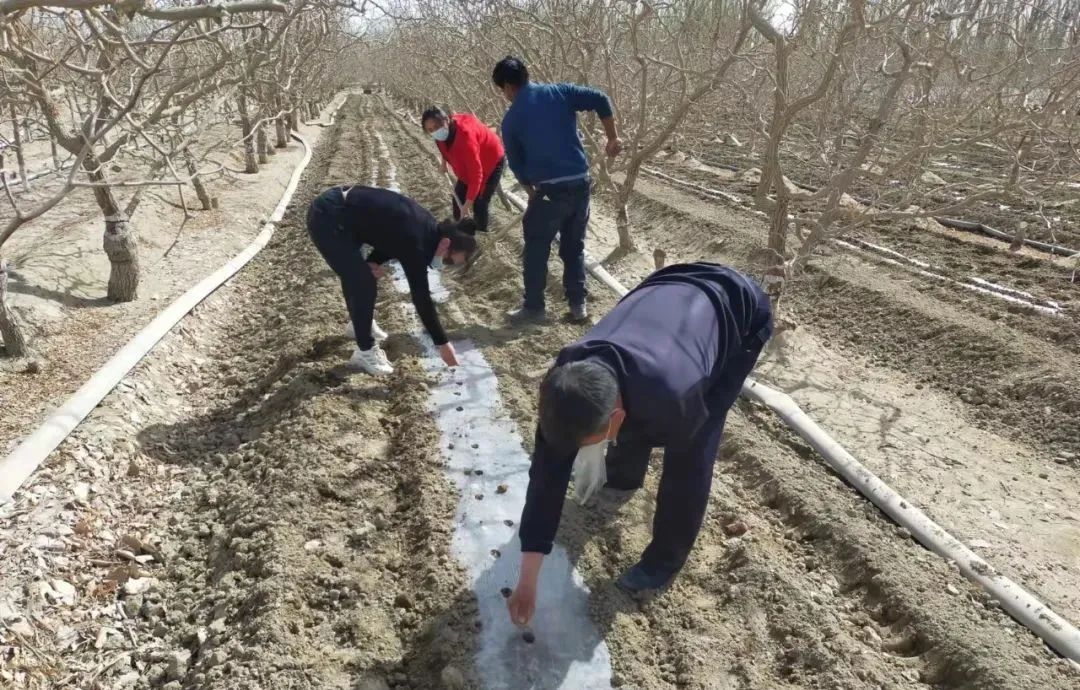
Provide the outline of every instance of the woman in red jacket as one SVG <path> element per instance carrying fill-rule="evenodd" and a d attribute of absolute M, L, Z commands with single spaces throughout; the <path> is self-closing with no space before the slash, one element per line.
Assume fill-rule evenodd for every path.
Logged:
<path fill-rule="evenodd" d="M 462 216 L 474 216 L 479 231 L 487 231 L 490 200 L 498 187 L 505 164 L 505 156 L 501 142 L 494 132 L 472 114 L 464 113 L 449 115 L 441 108 L 431 107 L 422 114 L 422 127 L 434 139 L 443 158 L 443 171 L 449 165 L 457 179 L 454 191 L 454 215 L 455 221 Z"/>

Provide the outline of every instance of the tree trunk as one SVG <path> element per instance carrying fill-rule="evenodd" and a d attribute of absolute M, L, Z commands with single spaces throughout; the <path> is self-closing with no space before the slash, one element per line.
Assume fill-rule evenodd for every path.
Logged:
<path fill-rule="evenodd" d="M 84 166 L 90 182 L 101 185 L 93 188 L 95 199 L 105 218 L 105 231 L 103 241 L 103 248 L 110 260 L 110 272 L 107 295 L 110 300 L 118 302 L 128 302 L 136 299 L 139 280 L 138 248 L 135 235 L 126 215 L 121 209 L 110 188 L 104 171 L 96 155 L 91 152 L 84 160 Z"/>
<path fill-rule="evenodd" d="M 261 120 L 256 128 L 256 138 L 258 161 L 259 165 L 266 165 L 269 161 L 269 149 L 270 151 L 265 125 Z"/>
<path fill-rule="evenodd" d="M 1017 252 L 1021 250 L 1025 244 L 1026 238 L 1027 222 L 1022 221 L 1018 223 L 1017 228 L 1009 248 L 1010 252 Z"/>
<path fill-rule="evenodd" d="M 771 217 L 768 240 L 769 254 L 767 260 L 764 280 L 766 291 L 775 304 L 783 290 L 785 278 L 786 242 L 788 223 L 788 197 L 786 190 L 778 189 L 775 204 Z"/>
<path fill-rule="evenodd" d="M 291 131 L 299 131 L 298 126 L 298 107 L 294 104 L 292 108 L 287 115 L 288 127 Z"/>
<path fill-rule="evenodd" d="M 30 183 L 27 172 L 24 153 L 22 146 L 23 139 L 21 134 L 15 105 L 11 104 L 10 108 L 14 137 L 16 159 L 21 180 L 24 192 L 30 192 Z"/>
<path fill-rule="evenodd" d="M 54 170 L 60 171 L 62 165 L 57 144 L 55 138 L 50 136 L 50 147 Z"/>
<path fill-rule="evenodd" d="M 197 168 L 193 158 L 188 150 L 184 150 L 184 154 L 187 170 L 194 188 L 203 210 L 210 210 L 212 207 L 211 199 L 206 189 L 204 184 L 198 174 Z"/>
<path fill-rule="evenodd" d="M 110 300 L 121 302 L 128 302 L 136 299 L 139 280 L 139 269 L 136 239 L 128 220 L 122 216 L 106 218 L 106 229 L 103 243 L 103 247 L 110 260 L 111 267 L 107 295 Z"/>
<path fill-rule="evenodd" d="M 77 101 L 68 90 L 65 95 L 68 105 L 71 122 L 71 128 L 73 132 L 79 131 L 79 127 L 78 115 L 79 111 Z"/>
<path fill-rule="evenodd" d="M 6 261 L 0 258 L 0 338 L 3 342 L 5 354 L 10 357 L 17 357 L 25 355 L 27 351 L 26 340 L 16 316 L 7 303 L 7 287 L 8 269 Z"/>
<path fill-rule="evenodd" d="M 1022 163 L 1030 156 L 1033 140 L 1029 133 L 1025 132 L 1022 136 L 1016 150 L 1014 161 L 1009 174 L 1007 185 L 1010 189 L 1014 187 L 1018 184 L 1020 176 Z"/>
<path fill-rule="evenodd" d="M 241 123 L 245 157 L 245 173 L 254 174 L 259 172 L 259 168 L 255 151 L 255 139 L 251 122 L 248 111 L 246 95 L 241 89 L 238 101 L 238 107 Z"/>
<path fill-rule="evenodd" d="M 276 118 L 275 117 L 276 148 L 286 148 L 288 145 L 288 134 L 287 130 L 288 124 L 285 114 Z"/>
<path fill-rule="evenodd" d="M 640 170 L 641 160 L 634 159 L 630 164 L 625 176 L 624 181 L 618 188 L 616 221 L 619 240 L 619 248 L 622 252 L 629 253 L 636 251 L 636 247 L 632 235 L 632 225 L 629 210 L 629 201 L 632 195 L 635 182 Z"/>

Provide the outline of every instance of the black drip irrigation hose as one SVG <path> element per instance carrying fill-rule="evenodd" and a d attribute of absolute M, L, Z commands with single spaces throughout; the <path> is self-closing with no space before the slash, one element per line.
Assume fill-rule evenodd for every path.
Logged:
<path fill-rule="evenodd" d="M 1010 242 L 1014 241 L 1014 236 L 982 223 L 934 215 L 933 220 L 944 226 L 965 231 L 981 233 L 994 238 Z M 1060 245 L 1024 238 L 1021 242 L 1025 245 L 1053 255 L 1069 257 L 1080 257 L 1080 249 L 1074 249 Z M 714 162 L 703 162 L 703 164 L 737 173 L 743 171 L 736 166 Z M 791 180 L 796 186 L 815 194 L 821 188 Z M 864 206 L 873 207 L 872 203 L 848 193 L 851 197 Z"/>
<path fill-rule="evenodd" d="M 935 217 L 934 220 L 947 227 L 972 232 L 979 232 L 995 238 L 1012 242 L 1014 236 L 981 223 L 943 217 Z M 1080 250 L 1070 248 L 1059 245 L 1023 238 L 1023 244 L 1051 254 L 1070 257 L 1075 256 L 1080 256 Z"/>

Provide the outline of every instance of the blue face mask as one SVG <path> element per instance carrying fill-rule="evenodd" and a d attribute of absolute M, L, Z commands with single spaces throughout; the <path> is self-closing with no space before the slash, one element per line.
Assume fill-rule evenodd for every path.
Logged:
<path fill-rule="evenodd" d="M 447 140 L 449 136 L 449 129 L 447 125 L 444 125 L 443 127 L 430 133 L 433 139 L 437 141 L 443 142 Z"/>

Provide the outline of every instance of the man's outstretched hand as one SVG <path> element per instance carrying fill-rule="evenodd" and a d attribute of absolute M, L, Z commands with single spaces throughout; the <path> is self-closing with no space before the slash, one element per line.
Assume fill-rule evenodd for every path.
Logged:
<path fill-rule="evenodd" d="M 507 601 L 508 610 L 513 623 L 521 628 L 527 626 L 532 619 L 536 609 L 536 591 L 535 586 L 523 586 L 520 582 Z"/>
<path fill-rule="evenodd" d="M 522 552 L 521 568 L 517 586 L 507 601 L 508 609 L 512 622 L 519 627 L 526 627 L 532 619 L 536 609 L 537 587 L 540 568 L 544 558 L 544 554 L 537 552 Z"/>
<path fill-rule="evenodd" d="M 438 350 L 441 358 L 446 365 L 450 367 L 454 367 L 459 366 L 459 362 L 456 356 L 456 353 L 451 343 L 446 343 L 446 344 L 438 346 Z"/>

